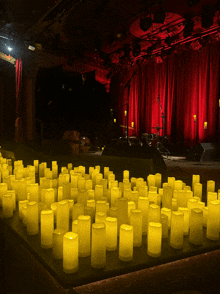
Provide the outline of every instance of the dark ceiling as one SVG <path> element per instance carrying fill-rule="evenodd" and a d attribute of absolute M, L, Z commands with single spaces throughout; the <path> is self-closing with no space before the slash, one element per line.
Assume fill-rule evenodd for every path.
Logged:
<path fill-rule="evenodd" d="M 219 35 L 219 15 L 220 1 L 212 0 L 128 0 L 37 0 L 6 0 L 0 7 L 0 43 L 10 42 L 27 49 L 31 44 L 43 53 L 66 59 L 72 64 L 78 60 L 105 68 L 119 69 L 124 64 L 133 64 L 138 60 L 144 59 L 153 53 L 158 54 L 185 42 L 190 39 L 203 42 L 208 39 L 207 35 L 213 36 L 216 41 Z M 187 19 L 189 24 L 193 19 L 194 25 L 192 31 L 185 35 Z M 140 21 L 151 20 L 150 27 L 140 27 Z M 211 15 L 213 22 L 209 23 Z M 194 49 L 199 48 L 194 45 Z M 156 20 L 156 14 L 159 19 Z"/>

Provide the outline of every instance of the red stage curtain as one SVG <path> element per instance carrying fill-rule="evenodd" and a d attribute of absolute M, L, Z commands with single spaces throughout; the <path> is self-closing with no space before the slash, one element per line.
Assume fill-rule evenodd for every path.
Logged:
<path fill-rule="evenodd" d="M 163 63 L 156 63 L 153 59 L 140 66 L 137 72 L 131 80 L 131 84 L 129 99 L 129 127 L 133 121 L 135 130 L 129 130 L 129 136 L 134 135 L 139 136 L 143 133 L 156 133 L 155 127 L 158 125 L 162 128 L 162 120 L 160 106 L 156 99 L 158 95 L 165 118 L 164 132 L 160 131 L 160 135 L 167 135 L 171 141 L 180 141 L 191 147 L 194 143 L 219 141 L 219 81 L 220 75 L 219 64 L 220 46 L 219 42 L 207 44 L 198 51 L 188 49 L 163 58 Z M 113 77 L 110 90 L 117 116 L 119 124 L 126 125 L 126 118 L 124 114 L 128 97 L 128 92 L 127 83 L 136 69 L 130 71 L 122 73 L 118 76 Z M 204 130 L 204 122 L 208 123 L 207 130 Z M 196 114 L 196 123 L 192 118 Z"/>
<path fill-rule="evenodd" d="M 18 110 L 20 95 L 21 90 L 22 74 L 22 63 L 21 58 L 18 58 L 16 61 L 16 77 L 15 75 L 16 81 L 16 112 L 18 116 L 18 114 L 19 108 Z"/>

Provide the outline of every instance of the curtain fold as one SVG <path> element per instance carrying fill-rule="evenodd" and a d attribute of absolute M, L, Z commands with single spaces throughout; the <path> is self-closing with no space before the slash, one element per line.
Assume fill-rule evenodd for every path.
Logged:
<path fill-rule="evenodd" d="M 219 68 L 220 42 L 208 43 L 198 51 L 188 49 L 178 53 L 174 53 L 164 58 L 162 63 L 156 63 L 152 60 L 145 64 L 140 66 L 137 73 L 131 80 L 131 85 L 129 97 L 126 85 L 133 73 L 134 69 L 120 76 L 113 78 L 110 91 L 113 97 L 117 96 L 115 107 L 119 124 L 126 125 L 126 119 L 124 112 L 126 109 L 126 102 L 128 99 L 130 105 L 129 114 L 129 127 L 133 121 L 135 130 L 129 130 L 129 136 L 134 135 L 139 136 L 143 133 L 157 133 L 156 126 L 162 127 L 162 112 L 164 115 L 164 129 L 160 131 L 160 135 L 167 136 L 173 142 L 183 142 L 188 146 L 192 146 L 197 143 L 219 141 L 219 87 L 220 73 Z M 207 130 L 204 129 L 204 122 L 207 122 Z M 196 122 L 194 122 L 193 115 L 196 115 Z M 156 100 L 159 96 L 159 102 Z"/>

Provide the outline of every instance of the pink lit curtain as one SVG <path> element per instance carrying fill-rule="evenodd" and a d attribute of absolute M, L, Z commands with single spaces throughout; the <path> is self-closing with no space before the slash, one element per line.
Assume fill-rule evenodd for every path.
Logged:
<path fill-rule="evenodd" d="M 162 128 L 162 110 L 165 118 L 164 131 L 160 130 L 160 135 L 168 136 L 169 140 L 173 142 L 177 141 L 183 142 L 190 147 L 197 143 L 206 142 L 219 141 L 219 132 L 220 128 L 219 115 L 219 88 L 220 74 L 219 65 L 220 45 L 218 41 L 214 43 L 209 43 L 198 51 L 194 51 L 189 49 L 171 55 L 163 59 L 163 63 L 156 63 L 153 59 L 138 68 L 137 72 L 131 80 L 130 94 L 128 98 L 128 89 L 125 85 L 133 75 L 135 68 L 128 72 L 122 73 L 118 77 L 113 77 L 110 90 L 119 124 L 126 125 L 126 119 L 124 112 L 126 109 L 126 101 L 129 100 L 129 128 L 134 121 L 134 130 L 129 129 L 129 136 L 133 135 L 139 136 L 143 133 L 148 133 L 150 134 L 158 132 L 155 128 L 158 124 Z M 207 122 L 207 130 L 204 129 L 204 122 Z M 196 121 L 194 122 L 194 115 L 196 115 Z M 160 103 L 156 100 L 158 96 Z"/>

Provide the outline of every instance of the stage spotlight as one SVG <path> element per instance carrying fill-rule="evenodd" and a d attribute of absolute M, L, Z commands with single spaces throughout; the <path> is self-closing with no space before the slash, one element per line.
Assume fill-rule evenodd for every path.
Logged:
<path fill-rule="evenodd" d="M 201 16 L 202 20 L 202 27 L 205 28 L 210 28 L 213 24 L 214 10 L 214 6 L 209 4 L 205 5 L 202 8 Z"/>
<path fill-rule="evenodd" d="M 194 27 L 194 23 L 195 24 L 193 20 L 192 21 L 192 16 L 190 15 L 186 15 L 185 18 L 185 26 L 183 34 L 184 38 L 186 38 L 192 35 Z"/>
<path fill-rule="evenodd" d="M 188 7 L 192 7 L 199 3 L 201 1 L 199 0 L 188 0 Z"/>
<path fill-rule="evenodd" d="M 139 43 L 135 43 L 134 45 L 133 43 L 133 56 L 136 57 L 139 55 L 140 55 L 141 49 L 141 45 Z"/>
<path fill-rule="evenodd" d="M 139 25 L 142 31 L 148 31 L 152 24 L 152 20 L 151 17 L 143 17 L 145 18 L 141 18 L 140 21 Z"/>
<path fill-rule="evenodd" d="M 154 17 L 153 22 L 156 23 L 163 24 L 166 16 L 166 14 L 163 8 L 158 9 L 154 14 Z"/>

